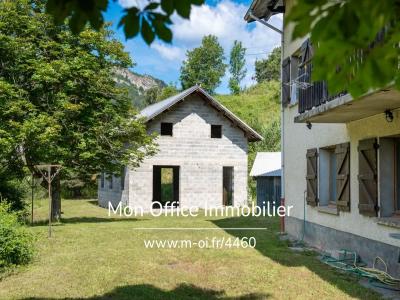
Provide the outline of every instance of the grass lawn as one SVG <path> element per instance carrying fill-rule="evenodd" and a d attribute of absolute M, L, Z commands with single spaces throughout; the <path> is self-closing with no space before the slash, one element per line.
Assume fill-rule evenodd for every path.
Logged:
<path fill-rule="evenodd" d="M 178 299 L 266 299 L 347 299 L 351 298 L 370 299 L 379 299 L 377 294 L 358 285 L 357 279 L 338 272 L 323 264 L 311 253 L 293 253 L 287 247 L 286 243 L 278 240 L 276 234 L 278 230 L 279 220 L 271 218 L 230 218 L 224 219 L 201 216 L 194 218 L 145 216 L 141 218 L 109 218 L 106 209 L 99 208 L 94 201 L 63 200 L 63 221 L 53 227 L 53 238 L 47 239 L 47 226 L 40 223 L 30 229 L 38 235 L 38 252 L 33 263 L 28 266 L 19 269 L 13 274 L 0 281 L 0 299 Z M 207 238 L 237 237 L 254 236 L 257 240 L 256 249 L 145 249 L 143 239 L 189 239 L 195 241 Z M 134 230 L 139 227 L 212 227 L 218 230 L 200 231 L 152 231 Z M 266 231 L 224 231 L 224 227 L 268 227 Z M 45 218 L 47 205 L 44 201 L 41 208 L 37 209 L 37 216 Z"/>

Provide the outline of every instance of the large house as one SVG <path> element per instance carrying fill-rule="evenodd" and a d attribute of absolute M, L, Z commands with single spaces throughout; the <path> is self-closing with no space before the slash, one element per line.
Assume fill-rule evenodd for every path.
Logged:
<path fill-rule="evenodd" d="M 398 276 L 400 272 L 400 99 L 400 93 L 391 87 L 381 90 L 372 91 L 355 100 L 347 93 L 329 95 L 325 82 L 310 82 L 311 67 L 313 48 L 307 37 L 292 40 L 291 36 L 292 24 L 284 25 L 282 37 L 283 52 L 282 63 L 282 129 L 283 177 L 282 195 L 287 205 L 294 205 L 293 215 L 285 218 L 285 228 L 287 233 L 300 239 L 304 236 L 305 241 L 323 250 L 336 250 L 345 249 L 356 251 L 364 262 L 370 265 L 377 256 L 382 257 L 387 264 L 389 273 Z M 289 12 L 295 0 L 254 0 L 245 17 L 247 22 L 258 21 L 266 25 L 272 14 Z"/>
<path fill-rule="evenodd" d="M 204 208 L 219 207 L 231 205 L 238 206 L 247 204 L 248 160 L 247 162 L 248 143 L 262 140 L 261 136 L 206 92 L 200 86 L 194 86 L 174 96 L 147 107 L 140 112 L 141 116 L 145 118 L 148 134 L 157 133 L 158 153 L 152 157 L 146 158 L 140 166 L 134 169 L 126 168 L 121 176 L 106 176 L 102 174 L 98 188 L 98 199 L 101 206 L 107 207 L 109 202 L 116 207 L 120 202 L 133 208 L 140 207 L 146 210 L 173 202 L 183 208 L 195 207 Z"/>

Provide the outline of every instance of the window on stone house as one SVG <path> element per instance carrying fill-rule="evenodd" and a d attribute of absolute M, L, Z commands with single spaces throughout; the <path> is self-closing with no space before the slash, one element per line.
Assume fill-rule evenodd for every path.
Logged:
<path fill-rule="evenodd" d="M 211 125 L 211 138 L 222 138 L 222 125 Z"/>
<path fill-rule="evenodd" d="M 104 188 L 105 180 L 105 176 L 104 172 L 101 172 L 100 179 L 101 184 L 101 188 Z"/>
<path fill-rule="evenodd" d="M 125 186 L 125 179 L 126 173 L 126 169 L 127 168 L 123 167 L 121 169 L 120 184 L 121 190 L 124 190 Z"/>
<path fill-rule="evenodd" d="M 163 123 L 165 122 L 161 123 L 161 135 L 164 136 L 172 136 L 173 134 L 173 124 L 171 123 Z"/>
<path fill-rule="evenodd" d="M 110 175 L 108 179 L 109 183 L 109 189 L 113 189 L 113 175 Z"/>

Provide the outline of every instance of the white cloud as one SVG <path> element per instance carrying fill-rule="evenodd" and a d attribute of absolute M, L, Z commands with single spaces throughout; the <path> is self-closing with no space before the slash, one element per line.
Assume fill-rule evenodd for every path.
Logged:
<path fill-rule="evenodd" d="M 192 49 L 199 46 L 202 38 L 206 35 L 212 34 L 216 36 L 224 49 L 227 60 L 234 40 L 240 40 L 247 49 L 246 62 L 247 74 L 242 83 L 243 86 L 249 86 L 254 84 L 254 63 L 257 59 L 266 58 L 272 49 L 280 45 L 280 35 L 263 25 L 257 22 L 247 24 L 243 18 L 248 8 L 247 5 L 236 3 L 232 0 L 222 0 L 213 5 L 192 6 L 191 16 L 189 20 L 181 18 L 175 14 L 171 17 L 174 24 L 170 27 L 173 32 L 173 45 L 167 44 L 160 41 L 154 42 L 149 53 L 146 50 L 142 57 L 137 56 L 139 65 L 147 63 L 151 64 L 149 56 L 157 56 L 157 59 L 151 60 L 156 64 L 150 68 L 159 70 L 161 68 L 168 70 L 159 74 L 165 74 L 166 77 L 170 77 L 172 73 L 179 77 L 179 70 L 181 63 L 185 58 L 185 53 L 187 49 Z M 144 7 L 148 2 L 148 0 L 118 0 L 120 5 L 124 7 L 130 7 L 134 5 Z M 282 27 L 282 16 L 278 15 L 271 18 L 270 23 L 277 27 Z M 227 92 L 229 73 L 223 79 L 221 87 L 216 91 L 220 92 Z M 138 51 L 132 51 L 134 55 Z"/>
<path fill-rule="evenodd" d="M 148 0 L 118 0 L 119 5 L 123 7 L 124 8 L 129 8 L 133 6 L 136 6 L 140 8 L 144 8 L 149 2 Z"/>
<path fill-rule="evenodd" d="M 183 60 L 185 56 L 184 55 L 185 53 L 182 47 L 173 46 L 169 46 L 161 43 L 159 42 L 155 42 L 150 46 L 154 49 L 164 58 L 172 61 L 176 61 L 179 63 Z"/>

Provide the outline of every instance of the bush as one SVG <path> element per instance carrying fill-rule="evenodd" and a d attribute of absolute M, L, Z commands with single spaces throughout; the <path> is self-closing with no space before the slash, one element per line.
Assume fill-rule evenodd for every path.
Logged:
<path fill-rule="evenodd" d="M 26 264 L 31 261 L 34 253 L 33 236 L 19 221 L 18 214 L 10 210 L 10 205 L 3 202 L 4 203 L 0 203 L 0 271 L 12 266 Z"/>
<path fill-rule="evenodd" d="M 6 202 L 10 203 L 12 210 L 16 211 L 23 210 L 25 207 L 24 197 L 26 193 L 27 189 L 23 182 L 20 180 L 4 173 L 0 174 L 0 202 Z"/>

